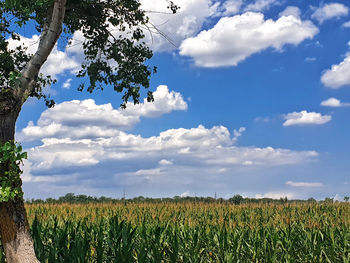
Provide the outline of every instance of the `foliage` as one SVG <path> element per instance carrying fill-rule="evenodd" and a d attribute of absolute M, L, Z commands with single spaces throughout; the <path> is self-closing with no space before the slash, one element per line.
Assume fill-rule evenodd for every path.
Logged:
<path fill-rule="evenodd" d="M 15 7 L 16 3 L 20 5 L 22 1 L 1 1 L 0 4 L 0 74 L 0 97 L 9 97 L 12 88 L 19 84 L 19 77 L 21 76 L 21 72 L 32 57 L 26 53 L 26 47 L 19 45 L 15 50 L 9 49 L 7 40 L 11 38 L 14 40 L 20 40 L 20 36 L 11 27 L 11 22 L 17 15 L 19 20 L 14 20 L 16 24 L 21 26 L 25 23 L 28 16 L 27 12 L 31 12 L 25 8 L 22 10 L 11 9 Z M 52 107 L 55 103 L 51 100 L 49 95 L 43 93 L 43 87 L 52 85 L 57 82 L 49 76 L 44 76 L 42 73 L 37 76 L 36 82 L 30 95 L 32 97 L 36 97 L 39 99 L 43 98 L 48 107 Z"/>
<path fill-rule="evenodd" d="M 298 204 L 270 205 L 258 204 L 242 205 L 186 203 L 180 204 L 171 203 L 155 204 L 140 203 L 134 204 L 99 204 L 79 205 L 65 204 L 55 205 L 51 204 L 27 205 L 28 218 L 31 223 L 36 252 L 41 262 L 199 262 L 243 262 L 277 262 L 315 263 L 313 262 L 350 262 L 350 205 L 346 203 L 328 204 Z"/>
<path fill-rule="evenodd" d="M 27 158 L 27 153 L 22 151 L 22 146 L 20 145 L 17 146 L 14 141 L 9 141 L 0 145 L 0 165 L 2 168 L 5 167 L 8 169 L 1 169 L 1 171 L 5 171 L 0 176 L 0 202 L 6 202 L 10 200 L 14 200 L 16 197 L 23 198 L 23 193 L 21 189 L 21 185 L 22 183 L 20 177 L 22 173 L 21 168 L 20 170 L 20 165 L 23 161 L 22 160 Z"/>
<path fill-rule="evenodd" d="M 52 204 L 69 203 L 74 204 L 78 203 L 82 204 L 91 203 L 138 203 L 142 202 L 147 203 L 193 203 L 222 203 L 239 205 L 240 204 L 268 204 L 299 203 L 315 203 L 317 202 L 314 198 L 310 198 L 307 200 L 288 200 L 285 198 L 278 199 L 266 198 L 254 198 L 242 197 L 241 195 L 237 194 L 228 199 L 208 197 L 194 197 L 188 196 L 184 197 L 176 196 L 175 197 L 155 198 L 139 196 L 133 198 L 125 199 L 126 198 L 117 199 L 103 196 L 99 197 L 89 196 L 83 194 L 77 195 L 73 193 L 67 193 L 67 194 L 56 199 L 52 198 L 47 198 L 46 200 L 38 199 L 32 199 L 25 202 L 33 204 L 38 204 L 47 203 Z M 318 201 L 323 202 L 325 201 Z"/>
<path fill-rule="evenodd" d="M 144 62 L 152 57 L 152 52 L 143 40 L 144 36 L 144 29 L 148 29 L 151 25 L 144 11 L 140 7 L 140 2 L 136 0 L 67 0 L 66 9 L 63 25 L 63 39 L 67 39 L 69 43 L 74 33 L 78 31 L 82 32 L 84 39 L 82 46 L 85 59 L 77 76 L 83 79 L 78 89 L 80 91 L 86 90 L 91 93 L 96 89 L 103 89 L 108 86 L 119 92 L 123 93 L 123 100 L 122 107 L 126 107 L 127 100 L 132 99 L 134 103 L 139 103 L 140 87 L 149 88 L 149 78 L 156 68 L 151 68 Z M 54 1 L 48 0 L 23 1 L 18 0 L 0 0 L 0 84 L 1 92 L 9 89 L 11 76 L 19 75 L 31 58 L 26 52 L 26 47 L 20 46 L 14 50 L 9 49 L 7 39 L 11 38 L 16 40 L 20 38 L 16 31 L 27 24 L 34 25 L 39 34 L 44 32 L 50 22 L 50 17 Z M 46 77 L 39 75 L 36 80 L 36 86 L 29 96 L 40 98 L 44 98 L 48 106 L 53 106 L 53 102 L 42 92 L 42 88 L 47 85 L 51 85 L 53 81 L 50 76 Z M 180 8 L 168 0 L 170 12 L 175 13 Z M 152 92 L 148 91 L 147 96 L 147 101 L 153 101 Z"/>

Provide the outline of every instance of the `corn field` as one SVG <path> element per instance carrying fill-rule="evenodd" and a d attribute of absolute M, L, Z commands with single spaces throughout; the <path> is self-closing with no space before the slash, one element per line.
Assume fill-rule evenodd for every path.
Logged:
<path fill-rule="evenodd" d="M 323 204 L 297 204 L 271 205 L 253 204 L 245 205 L 182 203 L 184 204 L 166 203 L 161 204 L 139 203 L 129 204 L 89 204 L 85 205 L 73 204 L 43 204 L 26 206 L 37 256 L 40 261 L 53 263 L 64 262 L 116 262 L 120 263 L 169 262 L 203 263 L 212 262 L 262 262 L 266 263 L 275 262 L 293 262 L 312 263 L 321 262 L 338 263 L 350 263 L 350 207 L 349 203 Z M 0 251 L 0 262 L 5 262 L 2 251 Z"/>

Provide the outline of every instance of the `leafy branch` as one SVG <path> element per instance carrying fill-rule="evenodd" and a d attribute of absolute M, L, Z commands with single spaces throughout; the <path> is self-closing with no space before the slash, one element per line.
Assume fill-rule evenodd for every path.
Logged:
<path fill-rule="evenodd" d="M 23 193 L 21 187 L 22 182 L 19 176 L 23 173 L 20 168 L 20 164 L 23 164 L 23 159 L 27 159 L 27 153 L 23 151 L 22 146 L 17 144 L 13 141 L 8 141 L 1 144 L 0 147 L 0 165 L 2 168 L 5 167 L 8 169 L 1 169 L 2 173 L 0 176 L 0 202 L 7 202 L 15 199 L 16 197 L 21 198 L 23 197 Z"/>

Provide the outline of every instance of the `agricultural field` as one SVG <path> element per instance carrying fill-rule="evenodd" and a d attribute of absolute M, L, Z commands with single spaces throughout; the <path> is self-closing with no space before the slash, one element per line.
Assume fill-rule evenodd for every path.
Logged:
<path fill-rule="evenodd" d="M 350 263 L 350 203 L 320 204 L 315 203 L 295 204 L 245 204 L 241 205 L 192 203 L 162 203 L 158 204 L 144 203 L 121 204 L 31 204 L 26 206 L 37 256 L 41 262 L 116 262 L 120 263 L 139 262 L 184 262 L 188 263 L 231 262 L 292 262 L 313 263 L 317 262 Z M 5 262 L 1 252 L 0 262 Z"/>

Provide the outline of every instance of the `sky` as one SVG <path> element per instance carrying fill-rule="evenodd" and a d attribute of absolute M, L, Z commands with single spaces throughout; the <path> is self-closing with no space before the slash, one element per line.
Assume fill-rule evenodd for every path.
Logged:
<path fill-rule="evenodd" d="M 167 39 L 155 32 L 146 32 L 146 41 L 155 54 L 147 64 L 158 67 L 158 73 L 152 76 L 150 89 L 154 92 L 154 104 L 143 101 L 138 105 L 128 104 L 126 110 L 119 109 L 122 96 L 107 87 L 92 94 L 76 91 L 80 81 L 74 74 L 79 68 L 83 58 L 82 48 L 83 38 L 80 32 L 73 34 L 71 46 L 60 41 L 42 68 L 42 73 L 54 76 L 59 82 L 45 89 L 57 103 L 53 109 L 47 109 L 42 101 L 30 99 L 24 105 L 16 125 L 16 138 L 28 152 L 28 159 L 24 161 L 23 186 L 26 198 L 59 197 L 69 192 L 94 196 L 127 197 L 215 196 L 226 198 L 239 194 L 245 197 L 302 199 L 331 197 L 340 200 L 350 195 L 350 121 L 350 1 L 285 0 L 231 0 L 223 1 L 201 0 L 174 0 L 180 7 L 176 15 L 168 14 L 167 1 L 141 0 L 142 6 L 155 26 L 166 35 Z M 22 42 L 28 46 L 28 52 L 34 53 L 40 36 L 28 26 L 18 29 Z M 14 47 L 19 44 L 11 41 L 10 46 Z"/>

